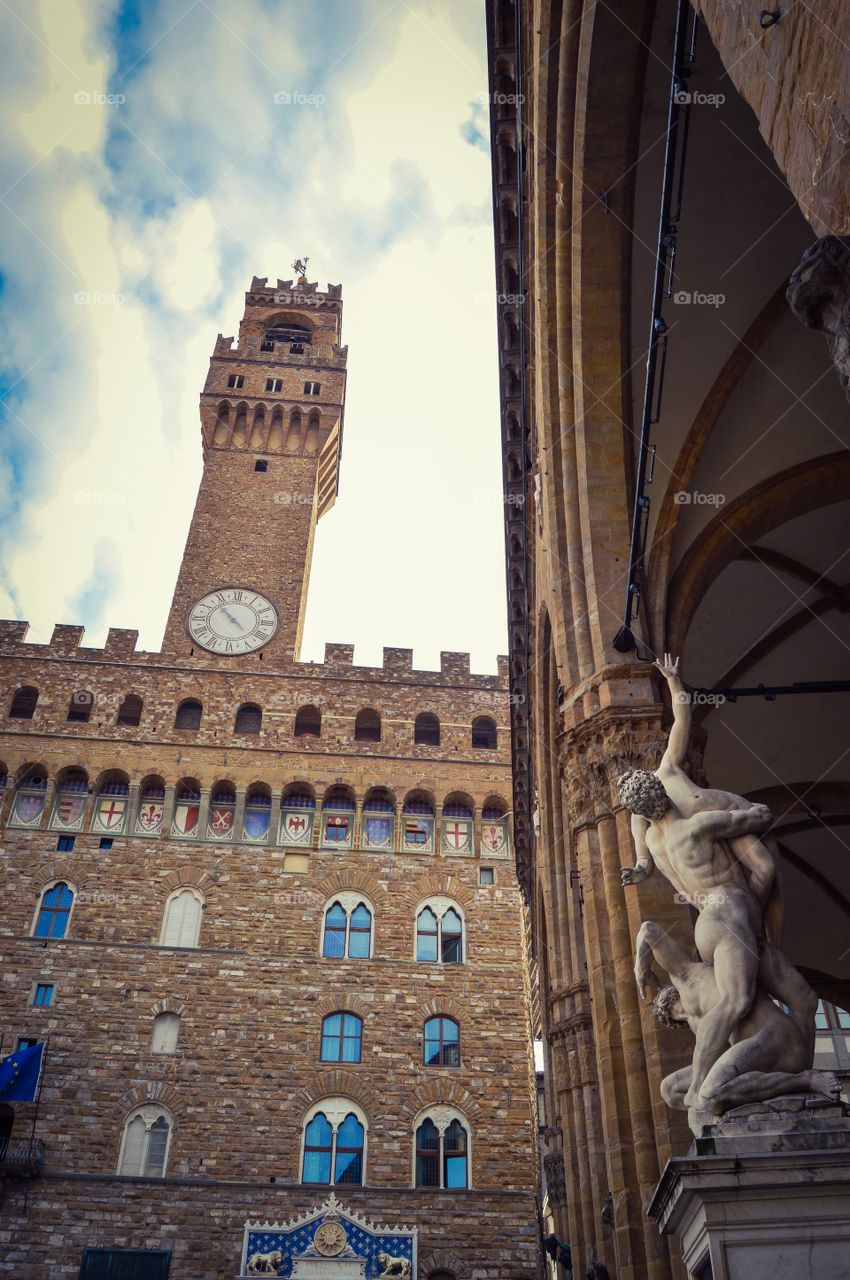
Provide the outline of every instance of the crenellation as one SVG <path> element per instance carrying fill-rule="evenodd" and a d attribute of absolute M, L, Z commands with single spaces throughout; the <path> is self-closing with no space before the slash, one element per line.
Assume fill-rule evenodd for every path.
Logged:
<path fill-rule="evenodd" d="M 405 674 L 413 671 L 413 650 L 403 648 L 383 647 L 382 667 L 385 673 Z"/>
<path fill-rule="evenodd" d="M 440 656 L 441 662 L 441 674 L 454 680 L 466 682 L 470 677 L 470 654 L 448 651 L 442 651 Z"/>
<path fill-rule="evenodd" d="M 117 628 L 109 627 L 105 645 L 103 651 L 104 657 L 131 660 L 136 656 L 136 649 L 139 633 L 136 629 Z"/>
<path fill-rule="evenodd" d="M 65 654 L 74 654 L 81 646 L 85 628 L 81 626 L 68 624 L 55 624 L 53 630 L 49 646 L 53 652 Z"/>

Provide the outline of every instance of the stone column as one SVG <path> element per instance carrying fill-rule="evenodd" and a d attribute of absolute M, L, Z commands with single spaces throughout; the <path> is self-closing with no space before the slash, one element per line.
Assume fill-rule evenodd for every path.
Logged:
<path fill-rule="evenodd" d="M 172 828 L 174 815 L 176 792 L 176 788 L 174 784 L 165 785 L 165 792 L 163 804 L 163 809 L 160 834 L 165 838 L 170 838 L 172 834 Z"/>
<path fill-rule="evenodd" d="M 201 787 L 200 792 L 200 801 L 198 823 L 198 832 L 197 839 L 204 840 L 207 838 L 207 831 L 209 815 L 210 801 L 210 787 Z"/>
<path fill-rule="evenodd" d="M 279 844 L 280 817 L 281 811 L 281 797 L 279 793 L 273 792 L 271 798 L 268 843 L 274 845 Z"/>
<path fill-rule="evenodd" d="M 129 785 L 127 801 L 127 813 L 125 821 L 124 830 L 124 835 L 132 835 L 135 829 L 135 825 L 139 810 L 139 795 L 140 783 L 131 781 Z"/>
<path fill-rule="evenodd" d="M 236 843 L 241 842 L 244 838 L 244 822 L 246 802 L 246 789 L 237 787 L 236 790 L 236 800 L 234 812 L 232 841 Z"/>

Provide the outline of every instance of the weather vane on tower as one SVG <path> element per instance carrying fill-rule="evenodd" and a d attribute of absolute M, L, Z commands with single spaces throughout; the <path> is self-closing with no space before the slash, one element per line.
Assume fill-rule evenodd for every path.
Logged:
<path fill-rule="evenodd" d="M 309 259 L 306 255 L 302 258 L 298 258 L 291 264 L 292 268 L 302 280 L 306 279 L 306 272 Z"/>

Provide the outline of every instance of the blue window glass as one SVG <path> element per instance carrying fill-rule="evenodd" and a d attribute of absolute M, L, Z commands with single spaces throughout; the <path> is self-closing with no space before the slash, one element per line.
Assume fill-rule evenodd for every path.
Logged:
<path fill-rule="evenodd" d="M 323 949 L 323 956 L 327 958 L 336 958 L 344 956 L 345 950 L 347 915 L 341 904 L 337 902 L 328 909 L 325 916 L 325 923 Z"/>
<path fill-rule="evenodd" d="M 35 1007 L 49 1007 L 52 1003 L 54 991 L 54 984 L 49 984 L 37 983 L 32 1002 Z"/>
<path fill-rule="evenodd" d="M 828 1018 L 825 1010 L 823 1001 L 819 999 L 815 1016 L 815 1025 L 817 1030 L 827 1030 L 829 1026 Z"/>
<path fill-rule="evenodd" d="M 437 949 L 437 919 L 435 914 L 430 908 L 426 907 L 419 914 L 417 920 L 416 961 L 436 962 L 438 954 Z"/>
<path fill-rule="evenodd" d="M 73 894 L 67 884 L 60 882 L 45 892 L 42 899 L 33 936 L 43 938 L 64 938 L 73 901 Z"/>
<path fill-rule="evenodd" d="M 439 1187 L 439 1135 L 436 1125 L 429 1119 L 425 1119 L 416 1132 L 416 1187 Z"/>
<path fill-rule="evenodd" d="M 360 1018 L 350 1013 L 343 1014 L 338 1013 L 327 1016 L 323 1021 L 322 1032 L 321 1060 L 337 1062 L 360 1062 L 361 1056 L 362 1023 Z"/>
<path fill-rule="evenodd" d="M 74 850 L 75 844 L 75 837 L 71 836 L 59 836 L 57 840 L 57 851 L 64 852 L 70 852 Z"/>
<path fill-rule="evenodd" d="M 466 1133 L 459 1121 L 455 1118 L 446 1130 L 443 1138 L 444 1150 L 444 1187 L 449 1188 L 463 1188 L 467 1186 L 467 1148 Z"/>
<path fill-rule="evenodd" d="M 302 1182 L 329 1183 L 330 1179 L 333 1134 L 332 1127 L 324 1115 L 320 1111 L 306 1127 Z"/>
<path fill-rule="evenodd" d="M 462 959 L 462 924 L 460 916 L 454 909 L 449 909 L 442 918 L 441 925 L 441 956 L 443 963 L 460 963 Z"/>
<path fill-rule="evenodd" d="M 364 1128 L 353 1113 L 349 1113 L 340 1126 L 337 1133 L 334 1182 L 358 1185 L 362 1184 L 362 1174 L 364 1135 Z"/>
<path fill-rule="evenodd" d="M 352 913 L 350 922 L 348 955 L 352 958 L 368 958 L 370 954 L 371 930 L 372 914 L 364 904 L 360 902 Z"/>

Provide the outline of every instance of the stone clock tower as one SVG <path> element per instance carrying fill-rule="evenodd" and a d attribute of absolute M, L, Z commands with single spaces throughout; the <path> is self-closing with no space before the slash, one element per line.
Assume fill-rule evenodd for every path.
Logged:
<path fill-rule="evenodd" d="M 341 285 L 320 292 L 315 283 L 280 281 L 274 286 L 256 276 L 248 293 L 238 341 L 218 336 L 200 403 L 204 470 L 164 638 L 163 652 L 174 657 L 208 652 L 224 658 L 242 656 L 279 663 L 299 657 L 316 520 L 335 502 L 342 432 L 347 349 L 339 345 L 342 314 Z"/>

